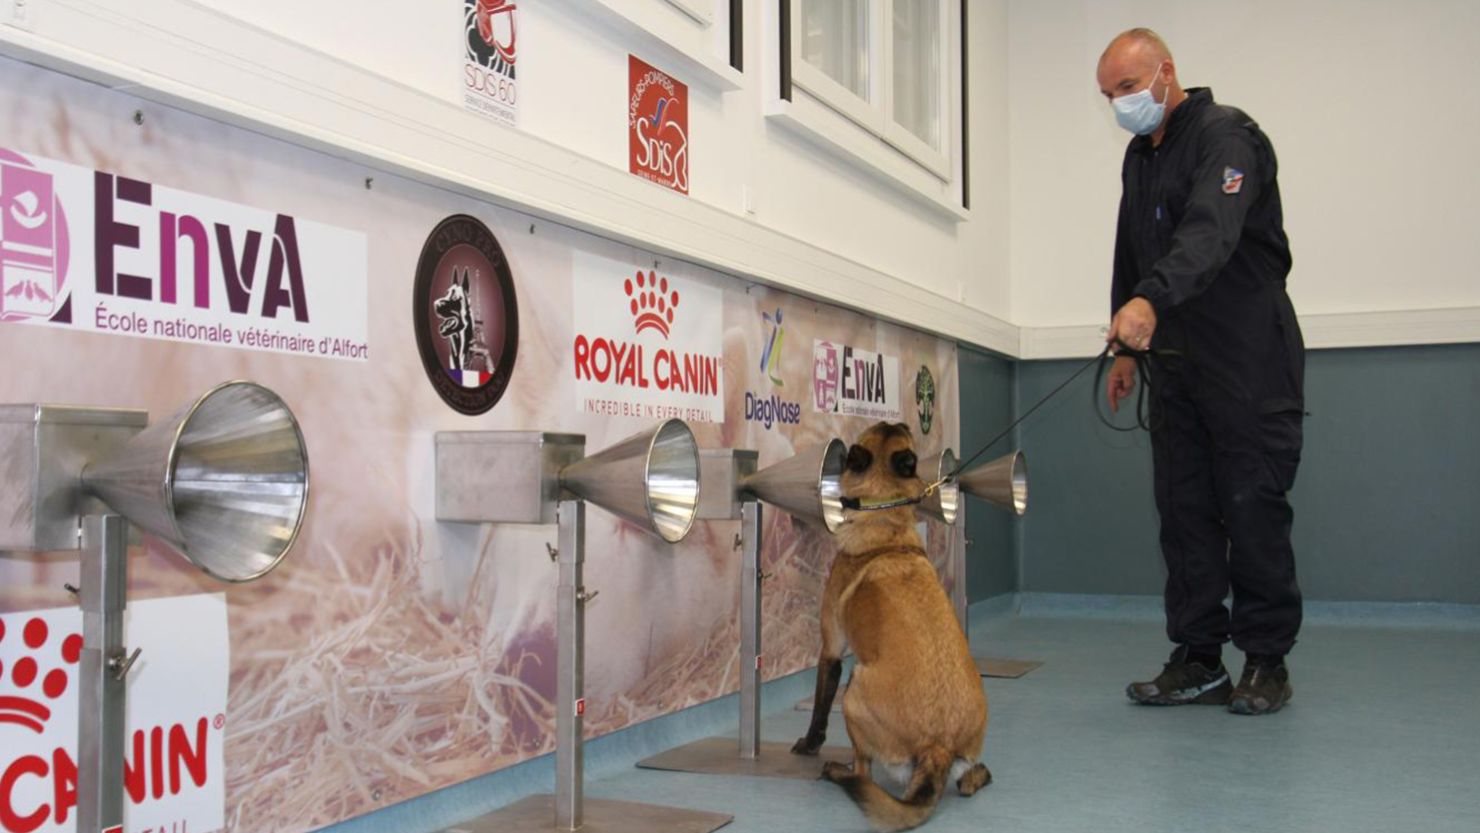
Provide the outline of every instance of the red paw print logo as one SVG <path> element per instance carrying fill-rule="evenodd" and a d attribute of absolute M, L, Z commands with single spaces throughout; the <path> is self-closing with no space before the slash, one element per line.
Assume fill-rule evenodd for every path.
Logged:
<path fill-rule="evenodd" d="M 51 717 L 51 709 L 42 699 L 53 701 L 62 696 L 69 684 L 68 667 L 78 665 L 83 642 L 80 634 L 70 634 L 48 646 L 50 629 L 42 618 L 30 618 L 18 634 L 8 633 L 5 620 L 0 618 L 0 646 L 8 639 L 20 639 L 27 652 L 8 667 L 0 659 L 0 693 L 10 689 L 13 693 L 0 694 L 0 724 L 10 723 L 22 726 L 40 734 Z M 43 663 L 53 666 L 42 677 Z M 39 691 L 33 688 L 40 677 Z"/>
<path fill-rule="evenodd" d="M 638 270 L 634 279 L 627 279 L 624 284 L 625 293 L 630 300 L 630 311 L 634 317 L 635 331 L 639 333 L 646 329 L 655 329 L 668 339 L 680 297 L 676 288 L 671 290 L 666 277 L 660 278 L 650 271 L 646 274 Z"/>

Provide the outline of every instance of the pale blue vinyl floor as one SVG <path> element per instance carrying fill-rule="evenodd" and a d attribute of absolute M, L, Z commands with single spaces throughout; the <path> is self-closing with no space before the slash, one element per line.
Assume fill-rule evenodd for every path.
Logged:
<path fill-rule="evenodd" d="M 949 792 L 925 830 L 1072 833 L 1220 831 L 1465 831 L 1480 832 L 1480 631 L 1310 624 L 1289 661 L 1296 698 L 1284 711 L 1266 717 L 1237 717 L 1216 706 L 1156 708 L 1131 705 L 1121 693 L 1126 682 L 1155 674 L 1167 649 L 1160 623 L 1150 618 L 998 616 L 972 630 L 975 654 L 1044 661 L 1044 666 L 1017 680 L 985 679 L 991 715 L 983 756 L 995 783 L 968 800 Z M 728 778 L 634 770 L 590 783 L 588 794 L 728 812 L 736 817 L 728 832 L 868 830 L 861 814 L 835 785 L 774 779 Z M 782 709 L 767 716 L 765 738 L 791 741 L 805 730 L 806 714 Z M 847 743 L 841 721 L 835 718 L 829 739 Z M 1242 655 L 1225 655 L 1235 677 L 1242 669 Z"/>
<path fill-rule="evenodd" d="M 925 832 L 1008 831 L 1015 833 L 1171 833 L 1233 831 L 1477 833 L 1480 829 L 1480 614 L 1477 610 L 1351 605 L 1309 606 L 1301 641 L 1289 659 L 1295 693 L 1293 703 L 1276 715 L 1243 718 L 1211 706 L 1160 708 L 1131 705 L 1122 694 L 1126 682 L 1155 675 L 1168 650 L 1155 601 L 1027 596 L 974 609 L 971 638 L 975 655 L 1043 661 L 1024 678 L 985 680 L 991 714 L 983 755 L 995 782 L 968 800 L 949 790 Z M 635 770 L 631 764 L 648 754 L 732 727 L 734 699 L 728 698 L 588 743 L 586 795 L 733 813 L 727 833 L 867 831 L 865 819 L 839 788 L 829 783 Z M 542 759 L 340 825 L 340 833 L 429 830 L 478 815 L 533 791 L 551 791 L 551 765 Z M 791 706 L 811 689 L 811 672 L 767 685 L 763 734 L 767 739 L 790 741 L 802 734 L 808 717 Z M 828 741 L 847 744 L 841 715 L 834 715 Z M 1243 658 L 1229 651 L 1224 658 L 1236 678 Z"/>

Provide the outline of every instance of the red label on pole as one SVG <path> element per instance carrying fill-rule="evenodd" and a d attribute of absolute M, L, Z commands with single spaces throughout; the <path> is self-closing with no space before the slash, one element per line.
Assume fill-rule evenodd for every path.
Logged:
<path fill-rule="evenodd" d="M 116 825 L 111 827 L 105 828 L 101 833 L 123 833 L 124 829 L 123 825 Z"/>
<path fill-rule="evenodd" d="M 586 701 L 584 697 L 576 701 L 575 706 L 575 716 L 583 716 L 586 709 Z"/>

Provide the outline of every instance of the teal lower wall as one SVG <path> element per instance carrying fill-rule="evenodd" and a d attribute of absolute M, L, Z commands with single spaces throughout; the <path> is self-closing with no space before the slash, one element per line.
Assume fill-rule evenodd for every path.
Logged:
<path fill-rule="evenodd" d="M 957 449 L 958 456 L 965 456 L 963 449 L 977 450 L 1012 421 L 1015 365 L 1010 360 L 962 346 L 959 351 L 961 406 L 961 449 Z M 975 601 L 1017 590 L 1019 582 L 1015 519 L 1001 510 L 974 498 L 968 498 L 965 507 L 967 547 L 966 552 L 967 595 L 970 600 Z M 1012 449 L 1011 437 L 993 447 L 982 459 L 992 459 Z"/>
<path fill-rule="evenodd" d="M 1294 540 L 1300 584 L 1309 600 L 1480 603 L 1480 345 L 1448 346 L 1311 351 L 1307 359 L 1307 417 L 1303 460 L 1292 498 L 1295 511 Z M 1106 594 L 1160 594 L 1164 575 L 1157 544 L 1149 443 L 1145 434 L 1117 434 L 1101 426 L 1090 410 L 1090 380 L 1080 379 L 1020 428 L 1029 471 L 1030 510 L 1021 522 L 1018 590 L 1045 593 Z M 1017 397 L 1023 408 L 1033 404 L 1083 362 L 1077 360 L 1017 363 Z M 1002 396 L 1002 371 L 985 361 L 980 369 L 962 359 L 962 403 Z M 1011 573 L 994 555 L 968 561 L 968 589 L 994 594 Z M 969 449 L 973 420 L 963 409 L 963 447 Z"/>

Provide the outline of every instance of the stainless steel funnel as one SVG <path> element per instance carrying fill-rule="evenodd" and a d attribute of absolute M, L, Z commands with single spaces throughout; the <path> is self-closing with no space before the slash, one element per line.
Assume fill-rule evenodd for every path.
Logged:
<path fill-rule="evenodd" d="M 1009 510 L 1019 517 L 1026 512 L 1028 496 L 1026 461 L 1022 451 L 1015 451 L 1007 455 L 964 472 L 958 479 L 962 491 Z"/>
<path fill-rule="evenodd" d="M 826 443 L 806 450 L 744 478 L 741 484 L 743 490 L 805 522 L 823 527 L 833 533 L 844 521 L 841 480 L 847 452 L 846 445 L 835 437 Z"/>
<path fill-rule="evenodd" d="M 137 525 L 163 539 L 207 574 L 230 583 L 256 579 L 274 568 L 289 551 L 302 525 L 308 498 L 308 459 L 302 432 L 287 405 L 273 392 L 252 382 L 234 381 L 213 388 L 189 405 L 131 438 L 116 452 L 83 468 L 83 487 Z"/>
<path fill-rule="evenodd" d="M 632 436 L 600 452 L 566 466 L 560 473 L 560 486 L 578 496 L 656 534 L 669 543 L 677 543 L 689 533 L 697 513 L 700 489 L 699 449 L 692 432 L 684 422 L 672 418 L 649 430 Z"/>

